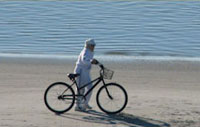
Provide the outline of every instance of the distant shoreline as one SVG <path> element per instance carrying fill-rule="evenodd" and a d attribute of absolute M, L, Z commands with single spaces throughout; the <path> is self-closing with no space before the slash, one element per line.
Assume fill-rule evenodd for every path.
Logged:
<path fill-rule="evenodd" d="M 101 61 L 108 62 L 112 61 L 119 62 L 123 62 L 127 63 L 143 61 L 152 62 L 157 61 L 155 62 L 163 61 L 170 62 L 168 61 L 173 61 L 190 62 L 200 62 L 200 57 L 184 57 L 166 56 L 133 56 L 115 55 L 95 55 L 94 57 L 99 60 Z M 30 59 L 35 60 L 44 61 L 48 60 L 52 61 L 56 60 L 63 61 L 76 61 L 78 55 L 55 55 L 37 54 L 0 54 L 0 62 L 3 60 L 9 60 L 7 59 L 14 60 L 32 60 Z"/>

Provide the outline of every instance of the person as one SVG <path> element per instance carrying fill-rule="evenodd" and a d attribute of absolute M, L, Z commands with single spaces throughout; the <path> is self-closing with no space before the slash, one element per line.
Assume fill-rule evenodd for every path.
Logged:
<path fill-rule="evenodd" d="M 91 81 L 90 72 L 92 64 L 98 64 L 98 62 L 97 60 L 93 58 L 94 54 L 94 49 L 96 45 L 94 39 L 88 39 L 85 41 L 85 45 L 79 56 L 77 61 L 76 64 L 74 71 L 75 74 L 79 74 L 79 75 L 76 80 L 77 82 L 77 87 L 79 88 L 85 85 Z M 77 99 L 75 110 L 76 111 L 85 111 L 87 109 L 91 109 L 93 108 L 89 105 L 89 101 L 91 97 L 92 93 L 91 91 L 86 97 L 87 98 L 84 98 L 80 96 Z M 79 89 L 79 94 L 82 95 L 86 93 L 91 87 L 92 89 L 92 83 L 91 83 L 84 88 L 80 90 Z"/>

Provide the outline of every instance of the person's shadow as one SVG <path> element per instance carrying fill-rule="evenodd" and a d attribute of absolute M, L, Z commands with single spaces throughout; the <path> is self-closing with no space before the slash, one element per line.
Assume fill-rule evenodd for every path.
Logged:
<path fill-rule="evenodd" d="M 171 127 L 171 125 L 167 123 L 160 121 L 146 118 L 134 116 L 134 115 L 126 113 L 122 113 L 115 115 L 109 115 L 102 112 L 94 111 L 96 110 L 91 110 L 83 113 L 87 113 L 87 115 L 79 115 L 71 113 L 68 113 L 60 115 L 59 116 L 70 119 L 72 119 L 80 121 L 95 123 L 106 124 L 116 125 L 119 124 L 124 126 L 125 127 Z"/>

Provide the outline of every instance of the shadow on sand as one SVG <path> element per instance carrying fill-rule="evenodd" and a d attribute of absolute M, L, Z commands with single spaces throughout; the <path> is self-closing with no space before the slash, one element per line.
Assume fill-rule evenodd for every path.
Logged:
<path fill-rule="evenodd" d="M 70 113 L 59 115 L 60 117 L 69 118 L 67 119 L 72 119 L 85 122 L 97 123 L 102 124 L 119 125 L 123 125 L 125 127 L 170 127 L 170 124 L 160 121 L 146 118 L 140 117 L 135 116 L 127 113 L 122 113 L 115 115 L 109 115 L 102 112 L 100 112 L 93 110 L 89 110 L 91 111 L 83 112 L 87 114 L 86 115 L 76 114 Z"/>

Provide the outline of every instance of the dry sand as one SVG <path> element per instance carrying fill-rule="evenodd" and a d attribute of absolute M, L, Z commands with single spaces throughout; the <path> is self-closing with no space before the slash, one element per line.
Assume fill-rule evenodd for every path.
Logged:
<path fill-rule="evenodd" d="M 93 110 L 86 113 L 80 112 L 75 112 L 74 108 L 62 115 L 56 115 L 46 108 L 43 98 L 45 90 L 51 83 L 59 81 L 70 82 L 67 78 L 67 73 L 72 72 L 74 67 L 74 60 L 65 60 L 31 59 L 7 58 L 0 58 L 0 127 L 92 127 L 96 126 L 103 127 L 200 127 L 200 63 L 196 62 L 180 61 L 134 61 L 126 63 L 120 62 L 105 62 L 105 66 L 115 71 L 114 77 L 111 81 L 116 82 L 123 85 L 128 92 L 129 100 L 127 107 L 121 114 L 115 115 L 108 115 L 99 110 L 95 100 L 96 94 L 96 89 L 94 92 L 90 103 L 93 107 Z M 92 73 L 93 77 L 98 76 L 98 67 L 93 67 Z"/>

